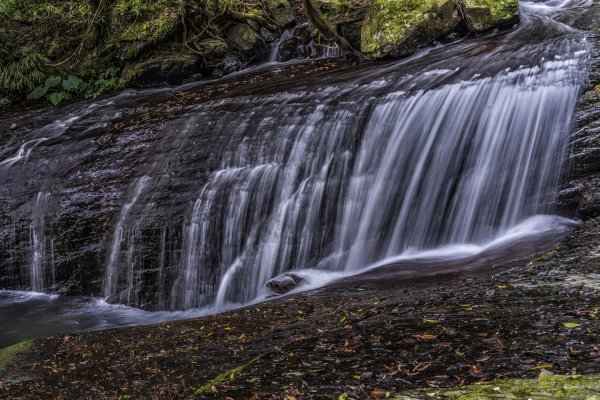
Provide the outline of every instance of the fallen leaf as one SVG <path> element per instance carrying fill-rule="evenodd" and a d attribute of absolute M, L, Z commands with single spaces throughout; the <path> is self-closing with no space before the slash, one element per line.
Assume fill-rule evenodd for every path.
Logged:
<path fill-rule="evenodd" d="M 419 339 L 426 340 L 432 340 L 437 338 L 439 336 L 431 334 L 426 334 L 427 333 L 423 334 L 419 334 L 413 335 Z"/>
<path fill-rule="evenodd" d="M 545 365 L 541 365 L 534 367 L 527 369 L 529 370 L 537 370 L 552 369 L 553 367 L 554 366 L 547 364 L 543 364 Z"/>

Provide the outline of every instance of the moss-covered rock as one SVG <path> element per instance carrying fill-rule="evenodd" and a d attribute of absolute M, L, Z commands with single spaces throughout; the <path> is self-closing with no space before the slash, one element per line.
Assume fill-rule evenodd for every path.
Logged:
<path fill-rule="evenodd" d="M 292 24 L 296 21 L 296 16 L 295 12 L 293 8 L 287 0 L 265 0 L 265 5 L 268 11 L 279 27 L 284 27 L 288 26 Z"/>
<path fill-rule="evenodd" d="M 454 0 L 375 0 L 369 9 L 364 19 L 361 31 L 361 50 L 376 57 L 390 56 L 394 57 L 406 55 L 413 53 L 421 46 L 429 43 L 441 36 L 452 32 L 460 21 L 458 9 Z"/>
<path fill-rule="evenodd" d="M 600 375 L 591 375 L 587 376 L 575 375 L 560 376 L 562 375 L 541 374 L 539 379 L 504 379 L 480 385 L 472 385 L 463 387 L 459 389 L 441 390 L 427 390 L 427 397 L 432 399 L 475 400 L 531 399 L 544 400 L 571 400 L 575 399 L 588 400 L 600 400 Z M 413 400 L 422 399 L 424 394 L 421 390 L 399 395 L 394 400 Z"/>
<path fill-rule="evenodd" d="M 118 51 L 121 61 L 128 61 L 136 58 L 147 49 L 152 48 L 174 34 L 179 27 L 181 19 L 179 6 L 176 1 L 164 0 L 142 3 L 138 6 L 134 7 L 130 1 L 118 0 L 110 11 L 111 26 L 107 46 Z"/>
<path fill-rule="evenodd" d="M 0 349 L 0 372 L 5 369 L 9 362 L 15 358 L 19 354 L 29 349 L 32 345 L 32 341 L 24 341 L 26 342 L 21 342 L 5 348 Z"/>
<path fill-rule="evenodd" d="M 461 6 L 467 27 L 472 32 L 479 33 L 497 27 L 501 27 L 513 25 L 519 21 L 519 4 L 518 0 L 461 0 Z"/>
<path fill-rule="evenodd" d="M 243 52 L 249 52 L 255 49 L 260 45 L 261 39 L 259 35 L 248 24 L 244 23 L 240 23 L 233 26 L 230 30 L 228 34 L 227 38 L 233 48 Z"/>
<path fill-rule="evenodd" d="M 200 61 L 198 57 L 190 54 L 168 53 L 157 55 L 150 59 L 145 61 L 131 63 L 127 64 L 122 73 L 122 77 L 127 81 L 128 85 L 142 87 L 153 85 L 159 82 L 171 84 L 178 83 L 199 72 L 200 68 Z"/>

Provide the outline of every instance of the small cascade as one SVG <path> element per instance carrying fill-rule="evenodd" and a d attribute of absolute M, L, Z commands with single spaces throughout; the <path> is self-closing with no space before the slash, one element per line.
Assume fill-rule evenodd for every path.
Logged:
<path fill-rule="evenodd" d="M 287 29 L 282 32 L 281 36 L 278 40 L 274 41 L 271 47 L 271 51 L 269 57 L 269 62 L 280 62 L 280 50 L 282 45 L 287 41 L 293 37 L 293 30 Z"/>
<path fill-rule="evenodd" d="M 30 229 L 30 241 L 31 253 L 30 274 L 31 290 L 37 292 L 42 292 L 45 287 L 45 282 L 48 278 L 45 273 L 45 267 L 48 262 L 48 257 L 50 257 L 51 275 L 50 279 L 54 282 L 54 263 L 53 240 L 48 240 L 46 233 L 46 224 L 45 222 L 50 204 L 51 194 L 47 192 L 40 192 L 37 195 L 34 205 Z M 47 254 L 47 244 L 50 244 L 50 254 Z"/>
<path fill-rule="evenodd" d="M 333 41 L 328 41 L 322 46 L 323 50 L 322 53 L 322 57 L 327 58 L 337 58 L 341 56 L 342 52 L 339 46 Z"/>
<path fill-rule="evenodd" d="M 132 295 L 136 285 L 135 269 L 136 265 L 136 239 L 139 234 L 139 223 L 131 223 L 129 222 L 131 212 L 140 197 L 150 182 L 149 176 L 143 176 L 136 180 L 129 198 L 120 211 L 113 233 L 111 243 L 107 253 L 107 258 L 105 270 L 105 277 L 103 285 L 103 293 L 105 298 L 113 302 L 130 303 L 132 300 Z"/>

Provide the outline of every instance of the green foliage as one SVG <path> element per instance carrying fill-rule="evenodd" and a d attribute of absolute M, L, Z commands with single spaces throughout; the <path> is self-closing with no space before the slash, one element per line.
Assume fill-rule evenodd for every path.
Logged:
<path fill-rule="evenodd" d="M 115 68 L 111 68 L 98 75 L 93 74 L 87 82 L 75 75 L 69 75 L 65 77 L 54 75 L 48 77 L 43 84 L 36 87 L 27 95 L 27 100 L 38 100 L 45 97 L 50 103 L 56 106 L 70 99 L 75 96 L 83 96 L 86 98 L 94 98 L 105 93 L 117 91 L 123 89 L 125 85 L 125 81 L 120 77 L 119 70 Z"/>
<path fill-rule="evenodd" d="M 74 87 L 70 82 L 76 81 L 81 79 L 72 75 L 64 79 L 60 76 L 52 75 L 45 80 L 44 84 L 37 87 L 27 95 L 27 100 L 37 100 L 45 96 L 53 105 L 58 105 L 63 101 L 71 98 L 72 92 L 74 92 L 78 89 L 78 85 Z M 64 82 L 68 82 L 66 86 Z M 65 88 L 69 86 L 69 90 Z"/>
<path fill-rule="evenodd" d="M 19 7 L 18 0 L 2 0 L 0 3 L 0 15 L 8 18 L 18 20 L 22 19 L 22 12 L 21 14 L 22 7 Z"/>
<path fill-rule="evenodd" d="M 121 90 L 125 88 L 126 81 L 121 78 L 119 69 L 112 67 L 96 76 L 94 76 L 87 82 L 82 85 L 83 93 L 86 98 L 95 98 L 103 94 Z"/>
<path fill-rule="evenodd" d="M 0 66 L 0 89 L 12 93 L 20 93 L 32 90 L 35 86 L 46 78 L 46 65 L 49 59 L 36 52 L 32 52 L 25 55 L 19 59 Z"/>
<path fill-rule="evenodd" d="M 27 22 L 31 23 L 40 22 L 44 22 L 53 17 L 62 17 L 70 19 L 89 14 L 90 8 L 87 1 L 68 1 L 54 2 L 30 0 L 26 1 L 20 0 L 0 0 L 0 17 L 17 22 Z"/>

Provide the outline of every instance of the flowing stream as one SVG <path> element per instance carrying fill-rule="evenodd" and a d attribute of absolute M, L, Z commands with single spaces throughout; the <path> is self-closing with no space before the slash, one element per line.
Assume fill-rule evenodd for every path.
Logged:
<path fill-rule="evenodd" d="M 59 282 L 90 275 L 89 293 L 103 296 L 106 301 L 62 298 L 5 291 L 0 298 L 0 320 L 20 320 L 9 304 L 38 312 L 56 316 L 40 334 L 154 322 L 218 311 L 261 300 L 270 294 L 264 285 L 272 278 L 292 270 L 306 278 L 304 289 L 393 263 L 398 270 L 420 260 L 443 261 L 474 258 L 500 249 L 525 252 L 526 243 L 539 243 L 541 238 L 565 234 L 572 222 L 554 215 L 558 187 L 564 170 L 573 110 L 587 78 L 589 51 L 585 33 L 569 26 L 590 1 L 522 2 L 522 24 L 510 32 L 422 50 L 419 54 L 401 61 L 372 64 L 339 74 L 334 71 L 314 81 L 299 82 L 289 89 L 279 88 L 194 104 L 182 116 L 154 126 L 123 130 L 121 135 L 102 135 L 129 108 L 168 90 L 129 92 L 113 98 L 68 109 L 67 114 L 20 138 L 10 138 L 0 149 L 0 228 L 2 288 L 37 291 L 61 291 Z M 123 306 L 196 311 L 148 313 Z M 43 112 L 17 117 L 18 124 L 49 117 Z M 15 322 L 3 344 L 16 340 L 23 324 Z"/>

